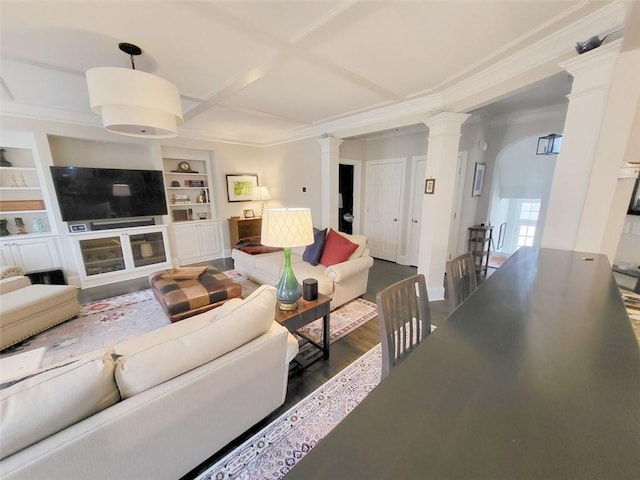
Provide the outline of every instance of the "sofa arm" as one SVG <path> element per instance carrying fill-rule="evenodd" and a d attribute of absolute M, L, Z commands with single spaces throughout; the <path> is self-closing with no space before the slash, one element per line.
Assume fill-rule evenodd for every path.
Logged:
<path fill-rule="evenodd" d="M 20 276 L 24 275 L 22 268 L 12 265 L 0 265 L 0 279 L 16 276 Z"/>
<path fill-rule="evenodd" d="M 25 276 L 15 276 L 6 278 L 0 280 L 0 294 L 5 294 L 31 285 L 31 282 L 29 278 Z"/>
<path fill-rule="evenodd" d="M 339 282 L 354 275 L 369 269 L 373 266 L 373 258 L 369 256 L 363 256 L 327 267 L 325 271 L 325 275 L 331 278 L 336 282 Z"/>

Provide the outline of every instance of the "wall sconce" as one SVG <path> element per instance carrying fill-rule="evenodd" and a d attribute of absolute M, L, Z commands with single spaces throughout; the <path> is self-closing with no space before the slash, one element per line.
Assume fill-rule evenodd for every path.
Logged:
<path fill-rule="evenodd" d="M 559 134 L 551 134 L 539 138 L 538 141 L 536 155 L 547 155 L 558 154 L 560 150 L 561 145 L 563 136 Z"/>

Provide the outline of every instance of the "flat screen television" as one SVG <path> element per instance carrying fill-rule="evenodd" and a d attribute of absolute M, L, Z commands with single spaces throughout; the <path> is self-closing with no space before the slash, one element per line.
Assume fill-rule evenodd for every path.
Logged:
<path fill-rule="evenodd" d="M 154 170 L 139 170 L 96 168 L 51 166 L 50 169 L 63 221 L 93 220 L 150 216 L 167 214 L 167 210 L 162 172 Z"/>
<path fill-rule="evenodd" d="M 633 192 L 628 209 L 628 214 L 633 215 L 640 215 L 640 175 L 636 180 Z"/>

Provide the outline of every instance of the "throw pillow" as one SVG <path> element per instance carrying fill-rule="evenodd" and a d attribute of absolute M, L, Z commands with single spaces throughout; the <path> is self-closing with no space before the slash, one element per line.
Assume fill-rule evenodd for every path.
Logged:
<path fill-rule="evenodd" d="M 319 265 L 324 250 L 326 239 L 327 228 L 321 230 L 314 227 L 313 229 L 314 233 L 314 243 L 307 246 L 303 254 L 303 260 L 308 263 L 314 266 Z"/>
<path fill-rule="evenodd" d="M 358 245 L 352 242 L 332 229 L 329 229 L 326 240 L 324 249 L 320 263 L 327 267 L 348 260 L 351 255 L 358 247 Z"/>

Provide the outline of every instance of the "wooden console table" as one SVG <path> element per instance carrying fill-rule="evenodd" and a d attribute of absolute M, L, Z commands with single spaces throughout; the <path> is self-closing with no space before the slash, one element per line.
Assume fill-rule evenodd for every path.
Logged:
<path fill-rule="evenodd" d="M 230 245 L 232 249 L 240 240 L 240 239 L 257 236 L 261 236 L 261 229 L 262 221 L 261 217 L 251 218 L 232 217 L 228 219 L 229 225 Z"/>
<path fill-rule="evenodd" d="M 464 303 L 377 386 L 351 413 L 287 474 L 287 480 L 346 478 L 369 479 L 636 479 L 640 470 L 640 351 L 606 256 L 551 249 L 523 247 L 483 283 Z"/>

